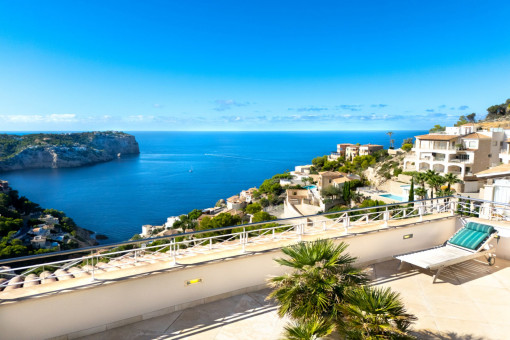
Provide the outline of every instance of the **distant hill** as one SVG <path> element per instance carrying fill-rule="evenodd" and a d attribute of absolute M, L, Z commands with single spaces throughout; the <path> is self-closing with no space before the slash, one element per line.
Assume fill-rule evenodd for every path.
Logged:
<path fill-rule="evenodd" d="M 139 146 L 134 136 L 121 132 L 106 131 L 108 132 L 94 132 L 51 134 L 44 133 L 23 135 L 0 134 L 0 171 L 7 171 L 34 168 L 54 168 L 75 167 L 113 160 L 119 155 L 130 154 L 139 154 Z"/>

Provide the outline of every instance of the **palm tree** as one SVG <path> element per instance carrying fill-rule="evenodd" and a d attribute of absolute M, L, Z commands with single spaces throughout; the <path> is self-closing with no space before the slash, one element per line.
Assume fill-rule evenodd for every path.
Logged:
<path fill-rule="evenodd" d="M 427 193 L 426 189 L 423 187 L 419 187 L 415 189 L 415 194 L 421 198 L 419 199 L 424 199 L 426 197 Z"/>
<path fill-rule="evenodd" d="M 330 334 L 334 329 L 334 325 L 330 322 L 324 319 L 313 319 L 299 322 L 295 322 L 285 327 L 285 339 L 290 340 L 316 340 L 326 336 Z"/>
<path fill-rule="evenodd" d="M 360 270 L 353 267 L 353 263 L 357 259 L 344 252 L 348 245 L 342 242 L 338 245 L 329 240 L 318 240 L 311 242 L 302 242 L 283 248 L 283 252 L 288 258 L 274 259 L 279 264 L 293 269 L 293 271 L 284 275 L 271 278 L 269 284 L 273 289 L 268 298 L 274 298 L 278 304 L 278 314 L 282 316 L 287 315 L 298 321 L 309 320 L 316 318 L 335 319 L 338 315 L 338 307 L 342 303 L 346 289 L 350 287 L 368 282 L 367 276 Z"/>
<path fill-rule="evenodd" d="M 425 183 L 427 178 L 425 173 L 419 172 L 414 175 L 415 182 L 420 184 L 423 188 L 425 187 Z"/>
<path fill-rule="evenodd" d="M 439 175 L 436 171 L 432 170 L 427 170 L 425 173 L 426 182 L 429 186 L 431 190 L 431 200 L 434 196 L 434 190 L 436 184 L 437 186 L 437 176 L 439 176 Z"/>
<path fill-rule="evenodd" d="M 392 149 L 393 149 L 393 144 L 394 140 L 391 139 L 391 138 L 393 134 L 394 133 L 390 131 L 386 133 L 389 137 L 390 139 L 390 144 L 389 148 Z"/>
<path fill-rule="evenodd" d="M 448 185 L 447 190 L 450 191 L 451 191 L 451 185 L 453 184 L 460 183 L 461 181 L 457 176 L 457 175 L 451 173 L 447 173 L 444 177 L 446 182 Z"/>
<path fill-rule="evenodd" d="M 345 302 L 340 308 L 344 316 L 339 322 L 339 332 L 348 339 L 413 339 L 407 333 L 409 326 L 417 319 L 413 314 L 407 313 L 398 293 L 392 291 L 388 288 L 376 288 L 365 286 L 350 289 L 345 296 Z"/>
<path fill-rule="evenodd" d="M 431 198 L 433 198 L 434 190 L 436 191 L 436 195 L 437 197 L 437 193 L 441 190 L 441 186 L 446 182 L 444 178 L 440 175 L 438 174 L 434 174 L 436 175 L 431 175 L 427 181 L 427 184 L 430 186 L 431 190 Z"/>

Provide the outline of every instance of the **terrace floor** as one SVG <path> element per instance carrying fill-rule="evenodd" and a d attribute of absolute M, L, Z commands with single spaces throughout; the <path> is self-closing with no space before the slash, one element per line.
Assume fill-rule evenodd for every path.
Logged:
<path fill-rule="evenodd" d="M 409 311 L 417 316 L 418 320 L 414 326 L 414 334 L 421 339 L 466 340 L 499 339 L 509 339 L 510 323 L 508 312 L 510 304 L 510 261 L 497 259 L 496 264 L 490 268 L 484 261 L 473 260 L 449 267 L 442 272 L 435 284 L 432 284 L 432 273 L 414 268 L 408 265 L 398 272 L 398 261 L 388 261 L 373 265 L 368 268 L 372 277 L 374 285 L 388 287 L 400 293 Z M 265 300 L 269 290 L 240 295 L 155 318 L 106 331 L 86 337 L 81 339 L 226 339 L 281 339 L 283 328 L 288 320 L 278 318 L 274 303 Z"/>

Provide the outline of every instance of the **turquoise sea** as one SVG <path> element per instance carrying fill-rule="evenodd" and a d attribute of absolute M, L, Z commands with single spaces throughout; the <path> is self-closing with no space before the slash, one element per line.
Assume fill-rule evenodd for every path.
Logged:
<path fill-rule="evenodd" d="M 250 187 L 257 186 L 265 179 L 275 174 L 294 169 L 294 165 L 309 164 L 314 157 L 330 153 L 336 149 L 336 144 L 344 142 L 381 144 L 388 148 L 389 138 L 384 131 L 340 131 L 336 132 L 129 132 L 135 136 L 140 146 L 140 156 L 126 156 L 110 162 L 80 168 L 28 170 L 0 173 L 0 179 L 6 180 L 23 195 L 44 207 L 62 210 L 83 227 L 108 236 L 106 243 L 123 241 L 140 232 L 143 224 L 163 224 L 168 216 L 183 214 L 195 208 L 205 208 L 213 206 L 218 199 L 228 197 Z M 426 131 L 395 131 L 392 137 L 398 147 L 404 138 L 426 133 Z"/>

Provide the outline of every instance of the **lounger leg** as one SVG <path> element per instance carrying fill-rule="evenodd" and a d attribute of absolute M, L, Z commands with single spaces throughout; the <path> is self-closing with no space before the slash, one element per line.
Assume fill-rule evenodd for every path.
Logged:
<path fill-rule="evenodd" d="M 433 277 L 433 282 L 434 284 L 438 276 L 442 270 L 444 268 L 439 268 L 441 269 L 438 269 Z"/>

